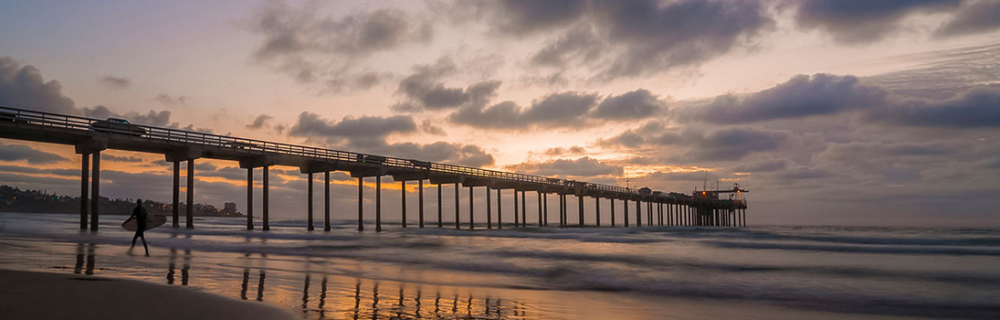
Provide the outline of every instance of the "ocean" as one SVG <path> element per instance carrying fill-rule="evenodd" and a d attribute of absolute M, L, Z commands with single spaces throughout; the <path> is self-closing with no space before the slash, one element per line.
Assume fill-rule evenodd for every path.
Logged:
<path fill-rule="evenodd" d="M 306 230 L 305 221 L 275 221 L 268 232 L 245 230 L 245 219 L 197 218 L 194 230 L 174 229 L 168 225 L 146 232 L 152 256 L 145 257 L 140 243 L 130 254 L 131 233 L 119 228 L 124 216 L 103 216 L 99 233 L 78 230 L 78 215 L 0 213 L 0 268 L 134 279 L 188 288 L 273 305 L 293 311 L 308 319 L 873 319 L 1000 319 L 1000 228 L 945 228 L 758 226 L 743 228 L 673 227 L 609 228 L 506 227 L 502 230 L 455 230 L 453 226 L 403 229 L 385 222 L 383 232 L 356 232 L 356 221 L 337 221 L 330 232 Z"/>

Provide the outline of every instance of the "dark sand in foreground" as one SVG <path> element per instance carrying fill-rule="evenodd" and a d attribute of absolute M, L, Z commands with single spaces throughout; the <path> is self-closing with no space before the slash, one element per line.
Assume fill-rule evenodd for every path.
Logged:
<path fill-rule="evenodd" d="M 300 319 L 283 310 L 263 304 L 231 299 L 190 289 L 158 285 L 140 281 L 83 276 L 6 270 L 0 269 L 0 319 L 183 319 L 187 320 L 206 319 Z"/>

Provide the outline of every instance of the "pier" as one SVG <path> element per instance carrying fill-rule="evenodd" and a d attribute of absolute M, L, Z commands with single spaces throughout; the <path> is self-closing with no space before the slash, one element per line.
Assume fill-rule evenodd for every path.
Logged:
<path fill-rule="evenodd" d="M 247 171 L 247 230 L 254 230 L 253 196 L 254 170 L 260 168 L 263 185 L 261 230 L 269 230 L 268 195 L 269 167 L 279 165 L 299 168 L 309 185 L 303 201 L 307 201 L 307 230 L 313 230 L 314 209 L 312 204 L 314 174 L 324 174 L 324 231 L 330 231 L 330 171 L 347 172 L 358 181 L 358 231 L 364 231 L 364 179 L 375 179 L 375 231 L 382 231 L 381 202 L 381 183 L 384 176 L 403 184 L 402 198 L 401 227 L 406 228 L 406 182 L 417 182 L 419 198 L 418 227 L 424 228 L 424 183 L 437 186 L 437 227 L 444 228 L 441 192 L 453 187 L 455 194 L 455 229 L 463 229 L 460 213 L 460 189 L 469 188 L 469 215 L 463 226 L 472 230 L 475 224 L 473 219 L 475 188 L 485 188 L 487 200 L 487 229 L 493 229 L 491 192 L 496 191 L 496 228 L 502 228 L 501 211 L 505 190 L 511 190 L 514 227 L 527 227 L 527 205 L 529 193 L 538 199 L 538 227 L 548 226 L 548 194 L 558 196 L 558 226 L 569 227 L 567 204 L 571 195 L 578 201 L 577 226 L 600 226 L 600 204 L 604 198 L 611 202 L 611 226 L 616 228 L 615 203 L 620 202 L 623 208 L 623 227 L 636 226 L 700 226 L 745 227 L 747 202 L 741 194 L 749 192 L 736 186 L 731 190 L 702 190 L 687 194 L 612 186 L 571 180 L 345 151 L 120 122 L 6 107 L 0 107 L 0 138 L 71 145 L 82 159 L 80 228 L 97 231 L 100 215 L 96 200 L 100 195 L 100 178 L 101 152 L 108 149 L 160 154 L 173 165 L 173 228 L 180 228 L 180 162 L 187 162 L 185 228 L 194 228 L 193 216 L 195 164 L 197 159 L 212 159 L 234 161 Z M 594 198 L 594 210 L 586 211 L 585 200 Z M 629 206 L 635 203 L 635 216 L 630 219 Z M 587 225 L 588 213 L 593 213 L 594 224 Z M 731 194 L 731 199 L 719 199 L 722 194 Z"/>

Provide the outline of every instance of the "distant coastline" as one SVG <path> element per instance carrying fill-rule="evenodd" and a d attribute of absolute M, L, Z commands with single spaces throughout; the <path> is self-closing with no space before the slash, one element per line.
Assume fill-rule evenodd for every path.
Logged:
<path fill-rule="evenodd" d="M 47 214 L 53 213 L 60 214 L 78 214 L 80 210 L 80 197 L 54 194 L 38 190 L 23 190 L 13 186 L 0 185 L 0 212 L 34 213 Z M 246 217 L 243 213 L 239 212 L 235 202 L 227 202 L 222 209 L 209 204 L 196 203 L 194 206 L 193 215 L 203 217 Z M 100 196 L 99 208 L 101 215 L 130 215 L 135 205 L 135 199 L 129 198 L 123 199 L 119 198 L 113 199 Z M 172 214 L 173 204 L 146 199 L 143 203 L 149 213 L 168 215 Z M 179 206 L 182 216 L 186 209 L 186 204 L 181 202 Z"/>

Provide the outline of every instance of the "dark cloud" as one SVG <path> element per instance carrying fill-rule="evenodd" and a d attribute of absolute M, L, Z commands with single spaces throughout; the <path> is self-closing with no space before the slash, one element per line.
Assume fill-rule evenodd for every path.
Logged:
<path fill-rule="evenodd" d="M 475 145 L 464 145 L 455 143 L 439 142 L 441 141 L 429 144 L 419 144 L 407 142 L 403 143 L 389 144 L 385 143 L 377 144 L 355 145 L 354 147 L 365 152 L 397 157 L 416 159 L 426 161 L 445 163 L 475 167 L 480 167 L 495 164 L 495 158 L 480 147 Z"/>
<path fill-rule="evenodd" d="M 948 22 L 935 31 L 935 35 L 940 36 L 953 36 L 984 33 L 994 31 L 1000 29 L 1000 1 L 990 0 L 982 0 L 965 6 Z"/>
<path fill-rule="evenodd" d="M 603 51 L 603 41 L 595 35 L 593 29 L 586 27 L 579 27 L 571 30 L 564 35 L 554 40 L 547 42 L 544 47 L 532 56 L 531 61 L 535 65 L 561 67 L 570 61 L 579 61 L 583 63 L 588 63 L 593 62 L 599 59 Z"/>
<path fill-rule="evenodd" d="M 395 133 L 410 133 L 417 131 L 417 125 L 411 116 L 399 116 L 385 117 L 365 116 L 358 118 L 348 116 L 339 121 L 332 121 L 322 118 L 317 114 L 303 111 L 300 115 L 296 124 L 290 128 L 289 135 L 293 136 L 324 140 L 328 143 L 335 143 L 347 139 L 353 142 L 360 141 L 382 141 L 389 135 Z"/>
<path fill-rule="evenodd" d="M 844 43 L 868 43 L 881 39 L 897 29 L 904 18 L 914 13 L 926 13 L 947 12 L 955 9 L 965 0 L 906 0 L 884 1 L 852 0 L 812 0 L 800 2 L 795 19 L 798 25 L 807 29 L 818 29 L 831 34 L 836 41 Z"/>
<path fill-rule="evenodd" d="M 322 11 L 319 3 L 312 3 L 296 8 L 279 1 L 273 1 L 265 4 L 250 20 L 251 29 L 264 38 L 253 54 L 255 60 L 291 76 L 301 83 L 322 83 L 329 91 L 339 91 L 345 89 L 367 89 L 381 82 L 386 76 L 378 72 L 369 70 L 355 71 L 357 62 L 377 53 L 393 50 L 408 44 L 426 44 L 433 38 L 433 28 L 430 21 L 418 19 L 403 11 L 394 9 L 381 9 L 350 14 L 338 18 L 318 15 Z"/>
<path fill-rule="evenodd" d="M 254 119 L 252 123 L 246 125 L 246 128 L 254 130 L 260 129 L 264 127 L 267 121 L 274 119 L 274 117 L 265 114 L 261 114 Z"/>
<path fill-rule="evenodd" d="M 151 110 L 144 114 L 136 112 L 130 112 L 123 114 L 117 113 L 102 105 L 100 105 L 93 107 L 86 107 L 82 109 L 85 116 L 94 118 L 103 119 L 112 117 L 128 119 L 132 123 L 144 125 L 157 126 L 164 126 L 168 125 L 170 119 L 171 113 L 170 111 L 155 111 Z"/>
<path fill-rule="evenodd" d="M 69 160 L 59 155 L 34 149 L 28 146 L 22 145 L 0 145 L 0 160 L 5 161 L 17 161 L 24 160 L 31 164 L 48 164 L 63 161 Z"/>
<path fill-rule="evenodd" d="M 625 120 L 643 119 L 653 115 L 666 109 L 666 103 L 660 100 L 646 89 L 640 89 L 616 96 L 609 96 L 602 101 L 594 111 L 593 117 L 602 119 Z"/>
<path fill-rule="evenodd" d="M 932 101 L 918 100 L 902 102 L 897 106 L 872 110 L 867 117 L 870 121 L 883 122 L 904 126 L 925 127 L 974 128 L 979 127 L 1000 127 L 1000 86 L 985 86 L 975 88 L 953 98 L 941 101 Z"/>
<path fill-rule="evenodd" d="M 470 85 L 466 88 L 448 87 L 441 82 L 441 78 L 457 71 L 457 69 L 451 59 L 443 58 L 431 64 L 414 66 L 414 73 L 400 81 L 397 92 L 404 96 L 407 100 L 393 107 L 394 111 L 407 112 L 419 111 L 423 109 L 432 110 L 450 109 L 465 106 L 482 106 L 495 96 L 498 89 L 501 85 L 501 81 L 486 81 Z"/>
<path fill-rule="evenodd" d="M 110 75 L 106 75 L 98 78 L 98 81 L 102 84 L 110 88 L 115 89 L 125 89 L 131 87 L 131 80 L 127 78 L 123 77 L 119 77 Z"/>
<path fill-rule="evenodd" d="M 862 84 L 857 77 L 849 76 L 837 76 L 825 74 L 817 74 L 812 76 L 798 75 L 783 84 L 743 97 L 725 95 L 717 97 L 707 105 L 682 111 L 681 116 L 706 122 L 726 124 L 743 123 L 780 119 L 832 114 L 855 109 L 879 107 L 886 104 L 888 94 L 882 88 Z"/>
<path fill-rule="evenodd" d="M 123 162 L 136 163 L 143 162 L 146 160 L 140 157 L 128 156 L 117 156 L 105 154 L 102 154 L 101 158 L 106 161 Z"/>
<path fill-rule="evenodd" d="M 531 162 L 507 166 L 507 169 L 515 171 L 547 176 L 574 177 L 590 177 L 610 175 L 620 175 L 624 172 L 622 167 L 608 164 L 588 157 L 584 157 L 574 160 L 561 159 L 545 162 Z"/>
<path fill-rule="evenodd" d="M 12 173 L 17 174 L 47 174 L 60 176 L 77 177 L 80 175 L 80 171 L 77 169 L 43 169 L 31 167 L 20 166 L 4 165 L 0 165 L 0 172 Z"/>
<path fill-rule="evenodd" d="M 182 96 L 172 96 L 168 94 L 163 93 L 158 95 L 151 100 L 153 100 L 165 105 L 186 105 L 191 99 L 190 97 Z"/>
<path fill-rule="evenodd" d="M 573 146 L 569 148 L 565 148 L 559 147 L 547 149 L 544 153 L 547 156 L 575 155 L 587 153 L 584 148 L 577 146 Z"/>
<path fill-rule="evenodd" d="M 436 135 L 441 136 L 446 134 L 443 128 L 434 124 L 430 119 L 425 119 L 420 126 L 421 131 L 432 135 Z"/>
<path fill-rule="evenodd" d="M 58 81 L 52 80 L 46 82 L 43 78 L 40 70 L 30 65 L 23 66 L 10 57 L 0 56 L 0 105 L 49 112 L 71 114 L 78 114 L 74 101 L 61 92 L 62 88 Z"/>
<path fill-rule="evenodd" d="M 729 168 L 730 171 L 735 172 L 744 172 L 755 173 L 768 172 L 781 171 L 791 166 L 793 162 L 791 160 L 782 158 L 783 159 L 770 159 L 748 162 L 742 162 Z"/>
<path fill-rule="evenodd" d="M 486 1 L 478 4 L 486 13 L 496 31 L 516 35 L 521 35 L 550 29 L 568 24 L 578 19 L 584 14 L 587 7 L 587 1 L 573 0 L 533 1 L 529 0 L 505 0 L 491 3 Z"/>
<path fill-rule="evenodd" d="M 669 150 L 671 160 L 684 162 L 697 161 L 732 161 L 739 160 L 752 153 L 774 150 L 778 148 L 780 144 L 790 136 L 790 132 L 744 127 L 726 127 L 704 131 L 692 128 L 681 129 L 664 127 L 662 124 L 653 122 L 636 129 L 631 129 L 609 139 L 602 139 L 598 143 L 604 147 L 637 149 L 635 148 L 668 146 L 680 148 L 681 152 L 676 149 Z"/>
<path fill-rule="evenodd" d="M 486 107 L 469 106 L 459 110 L 449 116 L 449 120 L 455 123 L 464 124 L 480 128 L 497 129 L 524 129 L 539 125 L 550 127 L 579 127 L 585 124 L 584 116 L 588 114 L 597 102 L 597 95 L 570 91 L 572 92 L 553 93 L 535 101 L 530 108 L 523 108 L 510 101 L 501 103 Z"/>

